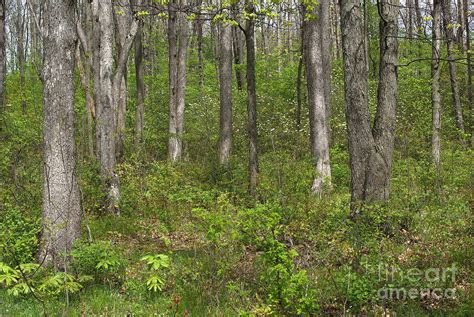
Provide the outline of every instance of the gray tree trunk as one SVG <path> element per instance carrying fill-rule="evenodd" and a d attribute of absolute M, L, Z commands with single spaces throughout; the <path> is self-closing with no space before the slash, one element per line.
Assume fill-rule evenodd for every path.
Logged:
<path fill-rule="evenodd" d="M 474 103 L 473 97 L 472 84 L 472 66 L 471 62 L 470 39 L 470 34 L 469 17 L 469 13 L 468 4 L 467 0 L 463 0 L 463 4 L 464 12 L 463 16 L 464 18 L 466 44 L 465 43 L 466 48 L 467 68 L 467 89 L 468 101 L 470 106 L 470 110 L 472 111 L 472 107 Z M 474 141 L 474 132 L 471 130 L 471 140 Z M 474 142 L 471 143 L 474 145 Z"/>
<path fill-rule="evenodd" d="M 330 143 L 331 135 L 330 121 L 331 113 L 331 75 L 332 71 L 331 54 L 331 43 L 330 12 L 330 0 L 321 0 L 319 3 L 320 17 L 319 21 L 320 25 L 321 39 L 322 44 L 321 46 L 321 50 L 323 65 L 323 75 L 324 95 L 326 111 L 326 126 L 328 138 L 328 142 Z"/>
<path fill-rule="evenodd" d="M 302 92 L 301 88 L 302 84 L 304 60 L 303 55 L 304 57 L 304 27 L 301 27 L 300 36 L 300 55 L 298 63 L 297 73 L 296 86 L 296 101 L 297 101 L 295 114 L 296 120 L 296 129 L 298 132 L 301 131 L 301 120 L 302 98 Z"/>
<path fill-rule="evenodd" d="M 143 23 L 144 22 L 140 21 L 137 33 L 135 40 L 135 63 L 136 85 L 136 108 L 135 131 L 135 146 L 138 148 L 143 141 L 144 123 L 144 115 L 145 111 L 144 106 L 145 86 L 144 81 L 143 53 L 142 32 L 143 34 Z"/>
<path fill-rule="evenodd" d="M 453 53 L 455 49 L 454 45 L 455 35 L 453 30 L 450 26 L 451 22 L 451 11 L 450 4 L 449 0 L 443 0 L 442 3 L 443 20 L 444 32 L 446 36 L 447 53 L 448 55 L 447 57 L 448 61 L 452 96 L 454 109 L 456 122 L 456 127 L 458 130 L 458 136 L 461 141 L 463 140 L 464 128 L 464 123 L 462 111 L 462 106 L 461 102 L 458 82 L 457 77 L 457 71 L 455 62 L 453 60 L 454 58 Z"/>
<path fill-rule="evenodd" d="M 6 64 L 6 35 L 5 31 L 6 11 L 7 7 L 6 6 L 6 0 L 0 0 L 0 132 L 3 128 L 3 117 L 5 110 L 5 86 Z"/>
<path fill-rule="evenodd" d="M 220 95 L 220 127 L 219 150 L 219 161 L 222 166 L 228 167 L 230 162 L 230 158 L 232 146 L 232 67 L 232 27 L 228 24 L 222 24 L 220 30 L 220 46 L 219 73 Z"/>
<path fill-rule="evenodd" d="M 101 161 L 101 132 L 102 126 L 99 121 L 101 119 L 100 114 L 102 113 L 101 104 L 101 91 L 100 62 L 101 40 L 101 35 L 99 13 L 99 0 L 93 0 L 91 5 L 92 9 L 92 61 L 94 102 L 96 117 L 96 154 L 98 161 Z"/>
<path fill-rule="evenodd" d="M 203 45 L 203 30 L 204 18 L 200 13 L 195 21 L 195 25 L 197 34 L 197 44 L 198 58 L 199 80 L 199 85 L 201 97 L 202 97 L 204 89 L 204 68 Z M 198 7 L 200 8 L 202 4 L 202 0 L 198 0 Z"/>
<path fill-rule="evenodd" d="M 433 4 L 432 19 L 432 61 L 431 65 L 432 79 L 432 156 L 433 162 L 437 170 L 439 171 L 441 162 L 441 142 L 440 138 L 441 122 L 441 108 L 440 81 L 440 64 L 441 34 L 441 0 L 434 0 Z"/>
<path fill-rule="evenodd" d="M 18 0 L 16 2 L 17 18 L 16 16 L 17 47 L 17 51 L 18 65 L 20 73 L 20 82 L 21 100 L 22 110 L 25 115 L 26 112 L 26 107 L 27 107 L 25 91 L 25 56 L 24 41 L 25 23 L 25 19 L 24 15 L 22 1 Z"/>
<path fill-rule="evenodd" d="M 366 32 L 363 9 L 359 2 L 352 0 L 343 0 L 340 2 L 341 8 L 341 24 L 345 80 L 345 94 L 346 114 L 351 172 L 351 183 L 352 211 L 357 212 L 357 205 L 362 202 L 383 201 L 389 199 L 390 173 L 395 129 L 396 81 L 396 71 L 398 43 L 397 38 L 397 26 L 398 0 L 384 0 L 379 3 L 380 25 L 380 78 L 378 90 L 378 104 L 374 128 L 372 133 L 370 114 L 368 104 L 368 83 L 367 52 L 365 48 L 365 36 Z"/>
<path fill-rule="evenodd" d="M 247 107 L 248 119 L 249 151 L 249 193 L 252 197 L 256 197 L 256 190 L 258 182 L 259 165 L 258 160 L 258 143 L 257 120 L 257 114 L 256 85 L 255 62 L 256 64 L 255 41 L 255 22 L 252 18 L 247 20 L 245 28 L 245 35 L 247 59 L 247 67 L 246 71 L 247 81 Z M 255 10 L 253 2 L 250 0 L 246 0 L 245 9 L 248 14 L 253 14 Z"/>
<path fill-rule="evenodd" d="M 112 48 L 113 44 L 113 9 L 111 0 L 101 0 L 99 3 L 100 41 L 100 50 L 99 54 L 100 64 L 100 112 L 97 113 L 97 124 L 99 132 L 100 142 L 100 156 L 101 174 L 105 185 L 107 189 L 108 207 L 109 212 L 116 214 L 119 213 L 119 198 L 120 198 L 118 177 L 115 171 L 116 165 L 116 110 L 113 99 L 113 52 Z"/>
<path fill-rule="evenodd" d="M 169 125 L 169 136 L 168 155 L 171 162 L 176 162 L 182 159 L 183 152 L 184 117 L 185 103 L 186 69 L 186 61 L 188 41 L 188 23 L 184 14 L 185 13 L 177 12 L 178 6 L 186 4 L 184 0 L 178 3 L 179 0 L 170 0 L 168 6 L 169 13 L 168 26 L 169 58 L 169 91 L 170 99 L 169 104 L 170 108 Z"/>
<path fill-rule="evenodd" d="M 232 26 L 233 48 L 233 53 L 235 68 L 235 72 L 237 88 L 240 92 L 243 88 L 244 78 L 243 73 L 241 67 L 242 62 L 243 64 L 243 45 L 242 34 L 237 26 Z M 237 17 L 237 10 L 234 6 L 232 10 L 233 18 L 236 19 Z"/>
<path fill-rule="evenodd" d="M 39 261 L 47 265 L 51 264 L 59 269 L 63 269 L 67 263 L 66 253 L 70 250 L 75 239 L 80 236 L 81 214 L 79 192 L 76 176 L 74 125 L 74 63 L 76 34 L 74 2 L 66 0 L 48 0 L 46 4 L 44 26 L 44 63 L 43 74 L 44 78 L 43 95 L 44 123 L 44 164 L 42 238 L 39 256 Z"/>
<path fill-rule="evenodd" d="M 120 196 L 119 185 L 119 178 L 115 171 L 116 167 L 117 121 L 117 113 L 119 109 L 120 94 L 123 88 L 122 82 L 130 49 L 133 43 L 138 27 L 138 21 L 134 19 L 131 23 L 130 28 L 127 34 L 124 38 L 123 46 L 121 47 L 119 56 L 116 61 L 116 68 L 114 73 L 113 68 L 113 6 L 111 0 L 101 0 L 99 3 L 100 43 L 99 61 L 100 65 L 100 111 L 97 115 L 97 123 L 100 140 L 100 156 L 101 174 L 105 185 L 107 189 L 108 207 L 109 213 L 120 214 L 119 203 Z"/>
<path fill-rule="evenodd" d="M 379 78 L 377 96 L 377 108 L 374 125 L 372 132 L 374 139 L 374 146 L 369 163 L 369 170 L 366 177 L 365 194 L 365 200 L 370 201 L 385 201 L 389 199 L 392 161 L 396 127 L 397 83 L 398 41 L 398 0 L 383 0 L 378 3 L 380 18 L 379 22 L 380 36 L 380 49 Z"/>
<path fill-rule="evenodd" d="M 323 52 L 327 43 L 323 43 L 326 39 L 325 37 L 323 11 L 328 9 L 328 0 L 322 0 L 315 11 L 309 13 L 315 16 L 304 23 L 304 38 L 305 46 L 304 51 L 305 63 L 305 70 L 307 85 L 308 100 L 310 119 L 310 141 L 315 163 L 315 168 L 316 174 L 311 189 L 312 193 L 321 195 L 325 189 L 331 186 L 331 175 L 329 151 L 329 145 L 328 110 L 326 92 L 326 87 L 327 75 L 324 63 L 329 63 L 330 56 Z"/>
<path fill-rule="evenodd" d="M 373 145 L 373 137 L 371 133 L 370 122 L 370 115 L 368 105 L 368 81 L 367 56 L 365 48 L 365 35 L 363 6 L 357 0 L 340 0 L 341 27 L 344 65 L 345 99 L 345 104 L 351 175 L 351 200 L 354 202 L 364 201 L 364 197 L 365 175 L 368 168 L 367 164 Z"/>
<path fill-rule="evenodd" d="M 126 43 L 127 39 L 127 35 L 131 25 L 130 0 L 123 0 L 119 3 L 114 3 L 115 38 L 116 46 L 116 60 L 118 61 Z M 127 92 L 126 71 L 125 69 L 120 79 L 120 83 L 117 102 L 116 100 L 117 108 L 117 126 L 116 155 L 118 161 L 122 161 L 124 154 L 125 131 L 126 125 L 126 108 L 128 95 Z"/>

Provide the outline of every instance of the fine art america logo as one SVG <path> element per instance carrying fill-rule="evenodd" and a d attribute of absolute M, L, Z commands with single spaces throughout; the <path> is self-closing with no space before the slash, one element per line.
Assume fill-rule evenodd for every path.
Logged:
<path fill-rule="evenodd" d="M 378 278 L 385 286 L 378 290 L 378 297 L 385 300 L 425 299 L 428 298 L 442 299 L 440 298 L 451 299 L 455 297 L 456 289 L 438 286 L 441 285 L 454 285 L 456 278 L 457 269 L 455 264 L 445 268 L 436 268 L 434 267 L 422 270 L 417 268 L 412 268 L 404 271 L 394 266 L 388 266 L 384 264 L 378 264 Z M 432 287 L 420 287 L 412 286 L 406 287 L 403 285 L 435 285 Z"/>

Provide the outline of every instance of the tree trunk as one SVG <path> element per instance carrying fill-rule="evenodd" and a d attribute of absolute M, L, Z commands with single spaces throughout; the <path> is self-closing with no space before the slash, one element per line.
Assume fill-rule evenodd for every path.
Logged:
<path fill-rule="evenodd" d="M 100 156 L 101 174 L 105 185 L 107 189 L 107 199 L 108 197 L 107 207 L 110 213 L 119 214 L 119 180 L 115 170 L 116 164 L 116 109 L 114 104 L 112 79 L 113 73 L 113 54 L 112 50 L 113 42 L 113 9 L 111 0 L 100 0 L 99 4 L 100 32 L 100 110 L 97 122 L 100 138 Z"/>
<path fill-rule="evenodd" d="M 441 34 L 441 0 L 434 0 L 433 5 L 432 18 L 432 61 L 431 65 L 432 79 L 432 156 L 433 162 L 437 170 L 440 171 L 441 157 L 441 143 L 440 139 L 441 121 L 441 108 L 440 83 L 440 64 Z"/>
<path fill-rule="evenodd" d="M 414 0 L 408 0 L 406 1 L 407 9 L 407 36 L 410 41 L 413 39 L 414 33 L 413 26 L 414 28 Z"/>
<path fill-rule="evenodd" d="M 6 8 L 7 10 L 6 4 L 6 0 L 0 0 L 0 131 L 2 131 L 4 122 L 4 118 L 3 118 L 5 110 L 5 87 L 6 65 L 6 34 L 5 30 Z"/>
<path fill-rule="evenodd" d="M 169 58 L 169 93 L 170 97 L 169 136 L 168 155 L 171 162 L 176 162 L 181 160 L 183 153 L 184 116 L 185 102 L 186 70 L 186 62 L 188 35 L 188 26 L 186 18 L 182 12 L 176 12 L 178 5 L 184 5 L 186 1 L 179 2 L 176 0 L 170 0 L 168 6 L 169 13 L 168 26 Z"/>
<path fill-rule="evenodd" d="M 380 18 L 379 24 L 380 34 L 380 47 L 379 78 L 377 96 L 377 109 L 375 117 L 374 127 L 372 131 L 374 138 L 374 146 L 369 163 L 369 170 L 366 177 L 365 192 L 365 200 L 370 201 L 385 201 L 389 199 L 391 170 L 396 127 L 397 81 L 398 41 L 397 37 L 398 33 L 398 0 L 383 0 L 378 3 Z"/>
<path fill-rule="evenodd" d="M 299 133 L 301 130 L 301 120 L 302 98 L 302 91 L 301 89 L 303 73 L 304 45 L 304 29 L 305 28 L 301 27 L 300 36 L 300 43 L 301 41 L 300 48 L 300 55 L 298 63 L 297 75 L 296 86 L 296 102 L 297 100 L 296 109 L 296 114 L 295 112 L 296 120 L 296 129 Z"/>
<path fill-rule="evenodd" d="M 331 186 L 331 175 L 329 151 L 329 140 L 328 117 L 327 112 L 328 110 L 326 92 L 326 82 L 325 63 L 329 63 L 330 55 L 323 51 L 326 49 L 324 25 L 324 11 L 328 9 L 328 0 L 322 0 L 315 11 L 309 13 L 316 17 L 304 22 L 305 31 L 304 36 L 305 47 L 304 51 L 305 61 L 305 71 L 307 83 L 308 102 L 310 117 L 310 125 L 312 133 L 310 133 L 313 155 L 314 155 L 316 175 L 311 188 L 313 194 L 321 195 L 325 189 Z"/>
<path fill-rule="evenodd" d="M 220 127 L 219 150 L 219 161 L 221 166 L 228 167 L 230 162 L 230 158 L 232 146 L 232 27 L 228 24 L 222 24 L 220 29 L 221 33 L 220 42 L 219 77 L 220 93 Z"/>
<path fill-rule="evenodd" d="M 142 39 L 143 27 L 143 23 L 144 22 L 140 21 L 137 33 L 135 40 L 135 63 L 136 85 L 136 109 L 135 132 L 135 146 L 138 150 L 143 141 L 144 123 L 144 111 L 145 113 L 144 104 L 145 88 L 144 79 L 143 56 L 143 46 Z"/>
<path fill-rule="evenodd" d="M 233 26 L 232 28 L 233 42 L 233 53 L 235 68 L 235 72 L 237 87 L 239 91 L 242 91 L 243 87 L 244 78 L 243 73 L 241 67 L 241 65 L 243 61 L 243 48 L 240 30 L 239 31 L 237 27 Z"/>
<path fill-rule="evenodd" d="M 454 49 L 454 34 L 453 29 L 449 26 L 451 23 L 451 11 L 450 4 L 449 0 L 442 0 L 443 21 L 444 31 L 446 38 L 447 52 L 448 56 L 447 56 L 449 68 L 451 87 L 452 96 L 455 115 L 456 121 L 456 127 L 458 130 L 458 136 L 461 141 L 464 133 L 464 126 L 463 119 L 462 108 L 457 77 L 457 72 L 453 54 Z"/>
<path fill-rule="evenodd" d="M 248 123 L 249 145 L 249 193 L 252 197 L 256 198 L 256 191 L 258 180 L 259 167 L 258 160 L 258 143 L 257 120 L 257 112 L 256 108 L 257 104 L 256 97 L 255 58 L 255 42 L 254 38 L 255 34 L 255 22 L 252 18 L 247 20 L 245 28 L 245 34 L 247 57 L 247 68 L 246 72 L 247 80 L 247 101 Z M 255 10 L 253 2 L 250 0 L 246 0 L 246 5 L 245 9 L 248 14 L 253 14 Z"/>
<path fill-rule="evenodd" d="M 16 20 L 17 42 L 17 51 L 18 65 L 20 73 L 20 82 L 21 100 L 22 110 L 23 114 L 26 114 L 26 106 L 27 108 L 25 89 L 25 61 L 24 38 L 24 31 L 25 21 L 22 4 L 21 0 L 17 0 L 16 2 L 17 16 Z"/>
<path fill-rule="evenodd" d="M 74 55 L 76 35 L 74 17 L 75 8 L 74 2 L 65 0 L 49 0 L 46 4 L 44 27 L 44 63 L 43 74 L 44 78 L 43 95 L 44 121 L 44 166 L 43 199 L 42 238 L 39 256 L 39 262 L 48 265 L 52 264 L 56 269 L 64 269 L 67 264 L 67 254 L 71 249 L 74 240 L 80 236 L 81 215 L 79 189 L 76 178 L 74 123 Z"/>
<path fill-rule="evenodd" d="M 467 0 L 463 0 L 464 6 L 464 23 L 466 30 L 466 47 L 467 69 L 467 99 L 469 102 L 472 111 L 472 106 L 474 102 L 472 94 L 472 75 L 471 52 L 471 30 L 469 26 L 469 8 Z M 474 133 L 472 133 L 473 138 L 474 140 Z"/>
<path fill-rule="evenodd" d="M 463 0 L 457 0 L 457 23 L 460 25 L 457 29 L 457 33 L 455 36 L 462 53 L 464 53 L 466 49 L 465 43 L 463 35 L 464 34 L 465 26 L 464 11 L 465 13 Z"/>
<path fill-rule="evenodd" d="M 93 20 L 92 27 L 92 46 L 93 44 L 92 53 L 93 89 L 94 93 L 94 102 L 96 117 L 96 154 L 98 161 L 101 161 L 101 129 L 103 124 L 99 121 L 103 119 L 99 115 L 102 113 L 101 104 L 101 91 L 100 62 L 101 40 L 99 13 L 99 0 L 92 0 L 92 16 Z"/>
<path fill-rule="evenodd" d="M 87 145 L 87 153 L 90 158 L 94 157 L 94 150 L 93 127 L 93 117 L 94 101 L 90 89 L 90 83 L 88 67 L 86 57 L 89 52 L 84 52 L 84 60 L 81 56 L 81 51 L 78 45 L 76 52 L 76 58 L 80 77 L 81 85 L 85 93 L 86 105 L 85 121 L 86 125 L 84 138 Z"/>
<path fill-rule="evenodd" d="M 320 22 L 321 41 L 322 43 L 321 50 L 323 65 L 322 63 L 323 77 L 322 79 L 324 92 L 326 121 L 325 124 L 327 131 L 328 142 L 330 143 L 331 135 L 330 121 L 331 113 L 331 75 L 332 71 L 331 54 L 331 28 L 329 27 L 330 23 L 330 5 L 329 0 L 321 0 L 319 5 L 320 7 Z"/>
<path fill-rule="evenodd" d="M 118 100 L 116 101 L 117 107 L 117 126 L 116 153 L 117 159 L 119 162 L 123 161 L 125 136 L 126 120 L 126 110 L 128 94 L 127 93 L 126 70 L 125 70 L 120 81 Z M 125 0 L 118 4 L 114 4 L 115 36 L 115 40 L 117 49 L 116 52 L 116 59 L 119 59 L 127 40 L 127 33 L 130 28 L 131 23 L 130 18 L 131 13 L 130 10 L 130 0 Z"/>
<path fill-rule="evenodd" d="M 464 21 L 466 36 L 465 34 L 466 40 L 466 47 L 467 69 L 467 90 L 468 100 L 470 107 L 471 112 L 473 103 L 474 104 L 472 88 L 472 66 L 471 61 L 470 40 L 470 36 L 469 15 L 469 11 L 468 4 L 467 0 L 463 0 L 464 15 Z M 471 136 L 474 141 L 474 134 L 471 130 L 472 135 Z"/>
<path fill-rule="evenodd" d="M 204 69 L 203 46 L 203 26 L 204 20 L 203 22 L 204 17 L 200 14 L 199 14 L 196 21 L 197 42 L 198 56 L 199 81 L 199 85 L 201 98 L 204 90 L 204 81 L 205 77 L 204 73 Z M 202 4 L 202 0 L 199 0 L 198 5 L 199 9 L 200 8 Z"/>
<path fill-rule="evenodd" d="M 414 0 L 415 12 L 416 16 L 416 20 L 417 36 L 420 38 L 424 35 L 425 31 L 424 33 L 423 23 L 422 25 L 423 18 L 421 12 L 420 4 L 419 1 L 421 0 Z"/>
<path fill-rule="evenodd" d="M 379 3 L 380 25 L 380 78 L 378 90 L 378 104 L 374 128 L 372 133 L 368 103 L 368 83 L 367 52 L 365 48 L 365 37 L 366 31 L 363 11 L 363 7 L 355 0 L 341 0 L 341 26 L 343 47 L 346 114 L 351 172 L 351 190 L 352 212 L 358 213 L 358 204 L 364 202 L 383 201 L 389 199 L 390 173 L 395 129 L 396 77 L 397 51 L 398 46 L 397 35 L 397 26 L 398 0 L 384 0 Z"/>
<path fill-rule="evenodd" d="M 366 31 L 364 27 L 364 15 L 363 8 L 357 0 L 340 0 L 341 29 L 343 50 L 344 70 L 346 119 L 347 123 L 348 140 L 351 175 L 351 199 L 353 203 L 364 200 L 364 195 L 365 175 L 367 168 L 367 164 L 373 144 L 373 138 L 370 127 L 370 115 L 368 105 L 368 81 L 367 56 L 365 48 L 365 37 Z"/>

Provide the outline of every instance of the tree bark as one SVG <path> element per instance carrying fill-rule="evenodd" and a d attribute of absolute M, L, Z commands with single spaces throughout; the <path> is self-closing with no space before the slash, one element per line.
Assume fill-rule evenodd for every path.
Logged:
<path fill-rule="evenodd" d="M 301 88 L 303 75 L 303 69 L 304 61 L 303 63 L 304 55 L 304 27 L 301 27 L 300 36 L 300 55 L 298 63 L 297 75 L 296 86 L 296 101 L 297 101 L 295 114 L 296 120 L 296 129 L 298 132 L 301 131 L 301 120 L 302 98 L 302 92 Z"/>
<path fill-rule="evenodd" d="M 25 60 L 24 37 L 25 21 L 22 4 L 21 0 L 17 0 L 16 3 L 17 16 L 16 19 L 17 43 L 17 51 L 18 65 L 20 73 L 20 82 L 21 100 L 22 110 L 23 114 L 26 114 L 27 102 L 26 104 L 25 85 Z"/>
<path fill-rule="evenodd" d="M 249 145 L 249 193 L 252 197 L 256 198 L 256 190 L 258 182 L 259 165 L 258 160 L 258 143 L 257 120 L 257 114 L 256 85 L 255 62 L 256 64 L 255 49 L 255 22 L 253 18 L 249 18 L 246 23 L 245 30 L 247 61 L 246 77 L 247 81 L 247 103 L 248 123 Z M 246 0 L 245 7 L 247 14 L 254 14 L 255 10 L 253 2 L 250 0 Z"/>
<path fill-rule="evenodd" d="M 384 201 L 389 198 L 390 175 L 395 127 L 396 84 L 396 69 L 398 45 L 397 36 L 397 28 L 398 0 L 384 0 L 379 3 L 380 27 L 380 62 L 377 112 L 373 132 L 371 128 L 371 122 L 368 104 L 368 83 L 367 52 L 365 48 L 365 37 L 366 31 L 362 4 L 354 0 L 343 0 L 340 2 L 341 8 L 341 25 L 343 48 L 346 114 L 351 172 L 351 190 L 352 212 L 358 213 L 358 204 L 365 202 Z"/>
<path fill-rule="evenodd" d="M 93 127 L 93 116 L 94 102 L 93 97 L 90 90 L 90 83 L 88 67 L 86 59 L 87 53 L 84 54 L 84 63 L 81 55 L 81 51 L 78 44 L 76 52 L 76 58 L 80 77 L 81 85 L 85 93 L 86 104 L 85 123 L 86 123 L 85 130 L 84 141 L 87 146 L 87 153 L 89 157 L 94 157 L 94 150 Z"/>
<path fill-rule="evenodd" d="M 469 13 L 468 4 L 467 0 L 463 0 L 464 15 L 464 21 L 466 36 L 465 34 L 466 42 L 466 47 L 467 69 L 467 90 L 468 100 L 470 107 L 471 112 L 473 103 L 474 105 L 472 86 L 472 66 L 471 62 L 470 39 L 470 34 L 469 17 Z M 471 136 L 474 141 L 474 134 L 471 130 L 472 135 Z"/>
<path fill-rule="evenodd" d="M 220 45 L 219 74 L 220 96 L 220 127 L 219 150 L 219 161 L 222 167 L 229 167 L 232 144 L 232 27 L 228 24 L 222 24 L 220 30 Z"/>
<path fill-rule="evenodd" d="M 407 36 L 410 41 L 413 39 L 414 33 L 414 16 L 415 18 L 414 9 L 414 0 L 408 0 L 406 1 L 407 9 Z"/>
<path fill-rule="evenodd" d="M 44 121 L 44 166 L 43 199 L 42 238 L 39 256 L 39 261 L 46 265 L 52 264 L 58 269 L 63 269 L 67 264 L 67 254 L 71 249 L 74 240 L 80 236 L 81 214 L 79 192 L 76 175 L 74 124 L 74 56 L 76 35 L 74 18 L 74 2 L 65 0 L 49 0 L 46 4 L 44 27 L 44 63 L 43 74 L 44 78 L 43 95 Z"/>
<path fill-rule="evenodd" d="M 170 0 L 168 6 L 169 13 L 168 26 L 169 60 L 169 91 L 170 99 L 169 104 L 170 108 L 169 125 L 169 135 L 168 154 L 170 161 L 174 163 L 182 159 L 183 151 L 184 118 L 185 102 L 186 72 L 186 61 L 188 41 L 188 26 L 186 18 L 182 12 L 177 12 L 178 7 L 185 4 L 185 0 Z"/>
<path fill-rule="evenodd" d="M 137 148 L 141 145 L 143 141 L 144 123 L 144 116 L 145 110 L 144 105 L 145 89 L 144 78 L 143 55 L 143 46 L 142 39 L 143 27 L 143 23 L 144 22 L 140 21 L 137 33 L 135 40 L 135 63 L 136 85 L 136 109 L 135 132 L 135 147 Z"/>
<path fill-rule="evenodd" d="M 125 132 L 126 124 L 126 110 L 128 94 L 127 92 L 126 69 L 126 65 L 120 81 L 117 104 L 117 126 L 116 155 L 119 162 L 123 161 L 124 153 Z M 120 4 L 116 3 L 114 5 L 115 34 L 116 50 L 116 59 L 119 59 L 127 40 L 127 34 L 131 25 L 130 0 L 122 0 Z"/>
<path fill-rule="evenodd" d="M 233 26 L 232 28 L 233 42 L 233 53 L 235 68 L 235 72 L 237 88 L 240 91 L 242 91 L 243 87 L 244 78 L 243 73 L 241 67 L 241 65 L 243 61 L 243 48 L 241 36 L 240 32 L 237 27 Z"/>
<path fill-rule="evenodd" d="M 460 96 L 459 87 L 457 79 L 457 71 L 455 62 L 453 61 L 454 57 L 453 55 L 454 47 L 454 35 L 453 28 L 450 27 L 451 21 L 451 11 L 450 4 L 449 0 L 442 0 L 442 6 L 443 20 L 444 32 L 446 36 L 447 56 L 449 68 L 451 88 L 454 109 L 456 122 L 456 127 L 458 130 L 458 137 L 463 142 L 464 126 L 461 101 Z"/>
<path fill-rule="evenodd" d="M 321 50 L 323 65 L 322 64 L 323 76 L 323 85 L 325 104 L 326 110 L 325 108 L 326 120 L 325 124 L 327 131 L 328 141 L 330 144 L 331 134 L 330 120 L 331 114 L 331 75 L 332 71 L 331 52 L 331 37 L 330 18 L 330 5 L 329 0 L 321 0 L 319 5 L 320 9 L 320 18 L 319 20 L 321 36 Z"/>
<path fill-rule="evenodd" d="M 100 116 L 102 112 L 101 105 L 102 104 L 101 97 L 100 57 L 101 45 L 101 35 L 99 13 L 99 0 L 93 0 L 91 5 L 92 9 L 92 16 L 93 20 L 92 25 L 92 46 L 93 44 L 92 53 L 92 62 L 94 102 L 96 117 L 96 154 L 98 161 L 101 161 L 101 142 L 102 138 L 101 135 L 102 125 L 99 120 L 102 120 Z"/>
<path fill-rule="evenodd" d="M 310 141 L 314 157 L 316 174 L 311 189 L 313 194 L 321 195 L 325 189 L 331 187 L 331 173 L 329 151 L 329 138 L 328 117 L 327 112 L 329 107 L 327 105 L 328 99 L 326 95 L 326 87 L 327 75 L 324 63 L 329 63 L 330 56 L 325 52 L 327 43 L 323 43 L 327 38 L 324 25 L 327 21 L 324 17 L 324 11 L 327 10 L 329 5 L 328 0 L 322 0 L 315 11 L 309 12 L 313 17 L 304 22 L 304 37 L 305 47 L 304 51 L 305 61 L 305 71 L 307 83 L 308 102 L 310 117 Z"/>
<path fill-rule="evenodd" d="M 115 214 L 119 214 L 119 200 L 120 196 L 119 189 L 119 180 L 115 170 L 116 166 L 116 110 L 113 98 L 113 53 L 112 49 L 113 43 L 113 9 L 111 0 L 99 0 L 100 42 L 100 51 L 99 55 L 100 63 L 100 111 L 98 115 L 97 125 L 99 130 L 100 142 L 100 156 L 101 174 L 105 185 L 107 189 L 107 207 L 109 212 Z"/>
<path fill-rule="evenodd" d="M 3 118 L 5 110 L 5 87 L 6 65 L 6 34 L 5 30 L 6 12 L 7 7 L 6 6 L 6 0 L 0 0 L 0 131 L 2 131 L 4 122 L 4 118 Z"/>
<path fill-rule="evenodd" d="M 432 156 L 433 162 L 437 170 L 440 171 L 441 159 L 441 143 L 440 139 L 441 121 L 441 107 L 440 84 L 439 85 L 440 77 L 440 64 L 441 34 L 441 0 L 434 0 L 433 4 L 432 19 L 432 60 L 431 64 L 432 82 Z"/>
<path fill-rule="evenodd" d="M 367 56 L 365 48 L 364 8 L 359 1 L 353 0 L 340 0 L 341 27 L 343 51 L 344 69 L 345 97 L 345 102 L 350 164 L 351 174 L 351 199 L 353 203 L 364 200 L 364 195 L 365 175 L 367 168 L 367 164 L 373 144 L 373 138 L 370 127 L 370 115 L 368 107 L 368 81 Z"/>
<path fill-rule="evenodd" d="M 369 163 L 369 170 L 366 177 L 365 192 L 365 200 L 370 201 L 384 201 L 389 200 L 391 171 L 396 127 L 397 85 L 398 39 L 398 0 L 382 0 L 378 3 L 380 19 L 379 26 L 380 32 L 380 49 L 379 78 L 377 96 L 377 108 L 374 125 L 372 132 L 374 139 L 374 146 Z"/>
<path fill-rule="evenodd" d="M 198 56 L 199 81 L 200 94 L 202 96 L 204 89 L 204 80 L 205 78 L 204 73 L 204 69 L 203 46 L 203 28 L 204 20 L 203 22 L 204 17 L 199 14 L 196 21 L 197 42 Z M 202 0 L 198 0 L 198 7 L 200 11 L 200 9 L 202 4 Z"/>

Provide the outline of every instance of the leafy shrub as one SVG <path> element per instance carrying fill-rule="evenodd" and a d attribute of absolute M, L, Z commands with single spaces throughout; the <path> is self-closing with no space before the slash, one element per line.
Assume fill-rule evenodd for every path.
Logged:
<path fill-rule="evenodd" d="M 82 274 L 91 275 L 97 280 L 110 283 L 117 282 L 120 280 L 123 275 L 126 263 L 122 258 L 117 248 L 114 247 L 110 242 L 104 241 L 99 241 L 91 243 L 83 241 L 78 241 L 75 245 L 71 253 L 72 259 L 72 267 L 77 273 Z"/>
<path fill-rule="evenodd" d="M 167 255 L 163 254 L 158 254 L 154 255 L 148 255 L 141 258 L 141 261 L 146 263 L 148 270 L 148 277 L 146 281 L 147 289 L 154 292 L 162 291 L 165 284 L 165 275 L 164 271 L 170 267 L 170 259 Z"/>
<path fill-rule="evenodd" d="M 40 220 L 26 216 L 16 208 L 7 205 L 0 213 L 0 260 L 10 265 L 16 265 L 19 263 L 26 263 L 32 261 L 37 253 L 39 244 L 38 237 L 40 230 Z"/>
<path fill-rule="evenodd" d="M 34 294 L 43 298 L 48 297 L 54 297 L 64 293 L 73 294 L 78 292 L 83 287 L 82 283 L 89 281 L 92 277 L 84 275 L 77 276 L 64 272 L 54 272 L 46 269 L 35 263 L 29 263 L 21 264 L 15 268 L 13 268 L 4 263 L 0 262 L 0 284 L 7 288 L 7 293 L 12 296 L 25 296 Z"/>

